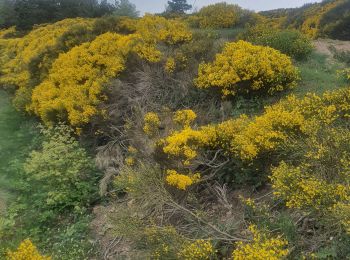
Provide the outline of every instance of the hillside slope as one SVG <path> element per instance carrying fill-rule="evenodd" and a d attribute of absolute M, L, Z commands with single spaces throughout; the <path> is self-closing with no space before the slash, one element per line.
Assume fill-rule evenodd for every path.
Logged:
<path fill-rule="evenodd" d="M 277 21 L 282 28 L 292 28 L 300 30 L 313 38 L 322 37 L 328 37 L 333 39 L 346 40 L 350 40 L 350 2 L 345 0 L 325 0 L 320 3 L 308 4 L 300 8 L 280 9 L 262 12 L 260 14 Z"/>

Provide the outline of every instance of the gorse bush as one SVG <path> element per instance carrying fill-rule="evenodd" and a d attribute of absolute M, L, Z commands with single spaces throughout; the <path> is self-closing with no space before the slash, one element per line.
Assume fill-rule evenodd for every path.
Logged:
<path fill-rule="evenodd" d="M 161 143 L 164 153 L 182 159 L 184 164 L 190 164 L 199 154 L 197 153 L 203 149 L 221 149 L 229 156 L 235 157 L 245 161 L 250 161 L 258 157 L 259 155 L 275 149 L 293 133 L 301 133 L 305 131 L 304 126 L 304 117 L 298 112 L 283 111 L 281 108 L 271 107 L 261 116 L 251 119 L 245 115 L 241 115 L 239 118 L 226 121 L 216 125 L 215 124 L 201 127 L 197 130 L 190 128 L 186 128 L 183 130 L 174 132 L 166 138 Z"/>
<path fill-rule="evenodd" d="M 281 162 L 279 166 L 273 169 L 271 177 L 275 196 L 284 200 L 287 207 L 291 208 L 306 209 L 322 213 L 329 218 L 333 220 L 334 225 L 343 226 L 344 231 L 349 229 L 349 215 L 346 214 L 350 193 L 348 184 L 349 180 L 348 170 L 350 165 L 349 160 L 348 142 L 349 138 L 348 128 L 343 126 L 331 127 L 325 126 L 322 128 L 315 128 L 316 131 L 308 138 L 305 139 L 303 144 L 295 146 L 293 150 L 297 148 L 300 157 L 289 163 Z M 339 209 L 343 209 L 345 214 L 339 214 Z"/>
<path fill-rule="evenodd" d="M 228 4 L 224 2 L 211 5 L 202 8 L 198 13 L 199 24 L 200 28 L 230 28 L 234 26 L 239 20 L 239 13 L 241 10 L 240 6 Z"/>
<path fill-rule="evenodd" d="M 242 260 L 267 259 L 276 260 L 285 258 L 288 255 L 289 251 L 287 248 L 288 244 L 288 241 L 280 237 L 274 238 L 269 236 L 258 230 L 257 230 L 256 226 L 250 226 L 249 228 L 253 236 L 253 241 L 250 243 L 243 243 L 241 242 L 237 244 L 237 249 L 234 250 L 233 255 L 233 259 Z"/>
<path fill-rule="evenodd" d="M 199 173 L 193 174 L 181 174 L 174 170 L 167 170 L 166 182 L 168 185 L 176 187 L 176 188 L 181 190 L 185 190 L 190 186 L 196 183 L 200 180 L 200 175 Z"/>
<path fill-rule="evenodd" d="M 9 251 L 7 255 L 7 260 L 49 260 L 52 258 L 50 257 L 44 256 L 39 253 L 37 249 L 28 238 L 27 240 L 25 240 L 21 243 L 16 251 Z"/>
<path fill-rule="evenodd" d="M 192 243 L 188 243 L 178 254 L 179 258 L 182 259 L 190 260 L 195 259 L 200 259 L 207 260 L 214 256 L 215 250 L 211 242 L 212 241 L 199 240 L 197 240 Z"/>
<path fill-rule="evenodd" d="M 236 43 L 226 43 L 223 51 L 217 55 L 213 63 L 204 63 L 199 66 L 198 72 L 198 76 L 195 81 L 196 86 L 200 88 L 207 88 L 214 87 L 219 88 L 224 96 L 240 94 L 255 93 L 268 93 L 270 94 L 295 87 L 299 78 L 297 69 L 293 65 L 291 59 L 287 56 L 269 47 L 255 46 L 250 43 L 243 41 L 239 41 Z"/>
<path fill-rule="evenodd" d="M 300 60 L 305 59 L 309 57 L 313 49 L 313 45 L 310 39 L 306 36 L 299 32 L 295 30 L 279 30 L 273 29 L 263 26 L 256 26 L 248 29 L 242 37 L 246 40 L 253 43 L 253 44 L 267 46 L 271 47 L 295 59 Z"/>
<path fill-rule="evenodd" d="M 92 117 L 100 113 L 96 108 L 103 99 L 102 92 L 104 84 L 124 70 L 127 56 L 131 49 L 134 37 L 132 36 L 124 36 L 113 33 L 108 33 L 98 36 L 94 41 L 77 46 L 68 52 L 61 55 L 54 63 L 47 79 L 34 89 L 31 108 L 46 124 L 60 120 L 67 120 L 71 125 L 76 126 L 89 122 Z"/>
<path fill-rule="evenodd" d="M 215 29 L 232 28 L 236 26 L 243 26 L 248 24 L 252 24 L 256 23 L 259 18 L 259 15 L 251 11 L 242 9 L 240 6 L 233 4 L 229 4 L 225 2 L 221 2 L 215 4 L 209 5 L 202 8 L 197 12 L 188 17 L 186 20 L 192 27 L 204 29 Z"/>
<path fill-rule="evenodd" d="M 192 33 L 188 29 L 185 24 L 177 20 L 168 20 L 163 17 L 148 15 L 146 15 L 136 23 L 136 32 L 142 42 L 136 46 L 135 49 L 139 56 L 151 62 L 158 62 L 161 60 L 162 54 L 161 50 L 158 47 L 158 45 L 163 44 L 169 46 L 177 45 L 188 42 L 192 39 Z"/>
<path fill-rule="evenodd" d="M 144 125 L 143 130 L 147 135 L 151 136 L 157 133 L 161 124 L 160 118 L 159 118 L 158 114 L 152 112 L 148 112 L 144 117 Z"/>
<path fill-rule="evenodd" d="M 52 62 L 56 59 L 59 53 L 69 50 L 73 46 L 91 38 L 87 36 L 92 31 L 93 19 L 68 19 L 52 24 L 36 28 L 21 38 L 11 39 L 11 42 L 5 46 L 4 51 L 5 60 L 1 60 L 1 71 L 0 84 L 5 85 L 12 85 L 19 89 L 15 101 L 16 106 L 22 109 L 30 103 L 31 90 L 34 85 L 47 75 L 48 70 L 51 66 Z M 79 28 L 85 32 L 83 38 L 79 33 L 75 33 L 74 39 L 70 38 L 64 39 L 65 35 L 75 29 Z M 23 94 L 28 92 L 27 97 Z M 27 100 L 29 95 L 29 101 Z"/>
<path fill-rule="evenodd" d="M 349 107 L 346 105 L 349 99 L 349 90 L 343 90 L 332 93 L 327 93 L 321 97 L 314 95 L 309 95 L 300 100 L 293 96 L 288 97 L 287 99 L 270 107 L 266 107 L 265 111 L 262 115 L 250 118 L 243 114 L 239 118 L 228 120 L 222 123 L 205 126 L 195 129 L 188 127 L 182 130 L 173 132 L 158 143 L 162 148 L 163 152 L 171 158 L 176 158 L 184 165 L 196 164 L 196 162 L 206 150 L 221 150 L 226 156 L 248 162 L 256 161 L 265 154 L 280 149 L 292 138 L 308 135 L 313 136 L 315 131 L 340 120 L 344 120 L 349 114 Z"/>

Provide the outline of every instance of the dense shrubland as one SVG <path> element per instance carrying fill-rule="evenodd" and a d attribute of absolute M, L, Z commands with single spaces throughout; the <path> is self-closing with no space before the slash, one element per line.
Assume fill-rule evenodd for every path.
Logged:
<path fill-rule="evenodd" d="M 0 85 L 14 94 L 13 103 L 20 111 L 32 114 L 43 122 L 36 145 L 23 164 L 17 162 L 18 199 L 9 205 L 6 215 L 0 217 L 0 240 L 9 241 L 0 251 L 10 259 L 51 259 L 42 255 L 50 255 L 54 259 L 118 258 L 145 259 L 244 259 L 323 258 L 346 259 L 350 254 L 348 247 L 350 226 L 349 143 L 350 91 L 345 82 L 322 94 L 309 93 L 306 87 L 297 92 L 304 80 L 298 67 L 312 59 L 313 45 L 308 37 L 295 30 L 272 30 L 268 23 L 282 22 L 278 14 L 270 20 L 232 5 L 222 3 L 204 8 L 191 17 L 169 19 L 159 16 L 149 15 L 136 19 L 124 17 L 84 18 L 68 19 L 52 24 L 37 26 L 27 34 L 12 28 L 0 31 Z M 227 42 L 206 30 L 191 30 L 188 25 L 195 23 L 200 28 L 221 28 L 248 25 L 238 41 Z M 318 13 L 316 29 L 320 31 L 321 17 L 337 5 L 332 2 L 322 4 L 322 12 Z M 350 78 L 346 63 L 339 63 L 343 70 L 338 74 Z M 315 32 L 300 30 L 314 38 Z"/>
<path fill-rule="evenodd" d="M 300 8 L 292 9 L 282 9 L 263 12 L 260 14 L 272 19 L 275 24 L 276 22 L 280 28 L 291 28 L 299 30 L 312 38 L 323 37 L 328 37 L 343 40 L 349 40 L 350 38 L 348 23 L 350 18 L 349 11 L 350 6 L 349 1 L 343 0 L 325 0 L 320 3 L 307 4 Z"/>

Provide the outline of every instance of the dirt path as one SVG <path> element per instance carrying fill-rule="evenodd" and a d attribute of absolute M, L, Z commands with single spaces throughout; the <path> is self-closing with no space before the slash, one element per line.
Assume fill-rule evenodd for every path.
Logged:
<path fill-rule="evenodd" d="M 316 50 L 319 52 L 328 56 L 333 56 L 333 55 L 330 49 L 332 46 L 339 51 L 350 51 L 350 41 L 343 41 L 327 39 L 319 39 L 314 42 Z"/>

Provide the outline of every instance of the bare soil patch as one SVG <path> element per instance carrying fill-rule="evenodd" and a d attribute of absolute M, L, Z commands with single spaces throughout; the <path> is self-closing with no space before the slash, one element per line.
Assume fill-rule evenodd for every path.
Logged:
<path fill-rule="evenodd" d="M 320 53 L 324 54 L 328 56 L 333 56 L 333 55 L 330 49 L 332 47 L 339 51 L 350 51 L 350 41 L 344 41 L 328 39 L 319 39 L 315 41 L 314 42 L 314 43 L 316 50 Z"/>

